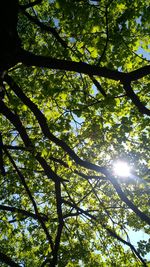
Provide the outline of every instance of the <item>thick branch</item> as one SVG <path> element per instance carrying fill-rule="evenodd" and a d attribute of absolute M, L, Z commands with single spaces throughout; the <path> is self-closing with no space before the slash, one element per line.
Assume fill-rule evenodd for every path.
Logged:
<path fill-rule="evenodd" d="M 82 62 L 76 62 L 67 60 L 63 60 L 50 57 L 40 56 L 35 55 L 32 53 L 22 50 L 22 54 L 20 56 L 21 62 L 29 66 L 36 66 L 62 70 L 73 71 L 81 73 L 88 74 L 90 78 L 94 75 L 111 79 L 116 81 L 120 81 L 124 84 L 124 88 L 126 92 L 134 104 L 138 107 L 139 111 L 143 114 L 149 115 L 150 117 L 150 110 L 147 109 L 142 103 L 137 96 L 133 91 L 130 86 L 131 81 L 134 81 L 139 79 L 149 74 L 150 74 L 150 66 L 148 66 L 142 67 L 136 70 L 129 73 L 125 73 L 114 70 L 111 70 L 105 67 L 99 67 L 94 65 L 90 65 L 86 63 Z M 106 93 L 104 91 L 99 85 L 96 79 L 92 78 L 93 81 L 100 90 L 104 97 L 106 97 Z"/>
<path fill-rule="evenodd" d="M 97 76 L 106 78 L 111 79 L 116 81 L 127 82 L 135 81 L 144 77 L 150 74 L 150 65 L 145 66 L 137 69 L 128 73 L 124 73 L 116 70 L 112 70 L 105 67 L 99 67 L 95 65 L 91 65 L 83 62 L 78 62 L 66 60 L 58 59 L 50 57 L 40 56 L 42 55 L 36 55 L 30 52 L 23 50 L 22 51 L 19 56 L 21 62 L 28 66 L 35 66 L 49 68 L 63 70 L 70 71 L 74 71 L 80 73 L 91 75 L 97 75 Z"/>
<path fill-rule="evenodd" d="M 10 257 L 5 254 L 1 252 L 0 253 L 0 261 L 6 263 L 8 266 L 13 267 L 20 267 L 20 265 L 14 262 Z"/>
<path fill-rule="evenodd" d="M 22 139 L 24 143 L 27 148 L 31 148 L 32 150 L 32 143 L 29 138 L 23 125 L 22 124 L 18 115 L 13 113 L 4 103 L 3 101 L 0 101 L 0 112 L 13 124 L 18 131 L 21 136 Z"/>
<path fill-rule="evenodd" d="M 0 44 L 0 71 L 3 71 L 13 66 L 17 63 L 17 53 L 20 48 L 21 44 L 17 31 L 18 11 L 18 0 L 5 0 L 4 2 L 3 0 L 0 9 L 0 35 L 1 39 Z"/>
<path fill-rule="evenodd" d="M 132 89 L 131 84 L 129 83 L 124 83 L 124 90 L 126 91 L 126 95 L 131 99 L 133 103 L 138 109 L 140 113 L 145 114 L 149 116 L 150 116 L 150 110 L 144 106 L 144 105 L 140 100 L 137 95 L 136 95 Z"/>
<path fill-rule="evenodd" d="M 24 50 L 23 49 L 21 54 L 20 52 L 19 58 L 22 63 L 28 66 L 35 66 L 49 68 L 63 70 L 70 71 L 74 71 L 80 73 L 91 75 L 96 75 L 102 77 L 108 78 L 116 81 L 125 80 L 127 78 L 129 78 L 129 74 L 120 72 L 116 70 L 111 70 L 105 67 L 99 67 L 94 65 L 90 65 L 86 63 L 82 62 L 78 62 L 67 60 L 57 59 L 55 58 L 38 55 L 36 55 L 30 52 Z"/>

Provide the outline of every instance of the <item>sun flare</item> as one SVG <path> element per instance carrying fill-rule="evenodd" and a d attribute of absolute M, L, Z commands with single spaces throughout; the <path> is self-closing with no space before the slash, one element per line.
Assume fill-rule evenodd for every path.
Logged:
<path fill-rule="evenodd" d="M 121 177 L 128 177 L 130 174 L 130 168 L 128 164 L 126 162 L 122 161 L 118 161 L 114 163 L 113 166 L 114 174 Z"/>

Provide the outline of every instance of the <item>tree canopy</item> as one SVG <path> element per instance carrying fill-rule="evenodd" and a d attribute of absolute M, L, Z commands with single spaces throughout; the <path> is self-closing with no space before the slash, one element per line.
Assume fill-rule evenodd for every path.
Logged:
<path fill-rule="evenodd" d="M 59 267 L 133 266 L 150 266 L 147 255 L 150 251 L 150 239 L 141 238 L 139 232 L 150 234 L 150 156 L 150 137 L 150 111 L 149 94 L 150 90 L 149 23 L 150 1 L 137 0 L 133 1 L 127 0 L 74 0 L 36 0 L 32 1 L 22 0 L 3 0 L 0 12 L 0 138 L 0 259 L 2 267 L 10 266 Z M 114 173 L 113 164 L 119 161 L 125 161 L 130 167 L 130 173 L 126 175 Z M 133 234 L 140 238 L 137 244 L 133 243 L 134 238 Z"/>

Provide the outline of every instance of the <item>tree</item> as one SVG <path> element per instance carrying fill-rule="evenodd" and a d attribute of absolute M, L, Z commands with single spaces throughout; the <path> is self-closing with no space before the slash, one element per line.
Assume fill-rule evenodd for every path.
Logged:
<path fill-rule="evenodd" d="M 149 80 L 150 68 L 148 55 L 149 49 L 149 1 L 110 0 L 106 1 L 82 0 L 78 1 L 64 0 L 35 1 L 17 0 L 5 0 L 1 8 L 0 25 L 1 40 L 0 47 L 0 111 L 1 115 L 0 134 L 0 196 L 0 224 L 1 228 L 0 247 L 0 256 L 1 266 L 52 266 L 92 266 L 149 266 L 145 256 L 150 250 L 150 240 L 139 240 L 137 247 L 131 242 L 129 233 L 131 229 L 138 233 L 141 230 L 149 235 L 150 216 L 149 207 L 149 170 L 150 166 L 149 151 L 149 120 L 150 112 L 148 100 L 150 84 Z M 128 176 L 121 179 L 113 170 L 112 164 L 117 160 L 126 160 L 132 168 Z"/>

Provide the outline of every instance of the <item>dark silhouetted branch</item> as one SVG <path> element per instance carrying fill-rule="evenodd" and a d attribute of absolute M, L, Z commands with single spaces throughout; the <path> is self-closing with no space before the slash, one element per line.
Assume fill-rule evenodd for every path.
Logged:
<path fill-rule="evenodd" d="M 35 17 L 32 16 L 27 12 L 23 9 L 23 11 L 21 7 L 21 9 L 23 13 L 28 19 L 39 27 L 41 27 L 39 28 L 43 31 L 45 31 L 52 34 L 61 45 L 65 48 L 69 47 L 68 46 L 66 42 L 62 39 L 58 33 L 55 28 L 48 26 L 41 22 Z"/>
<path fill-rule="evenodd" d="M 139 111 L 143 114 L 150 115 L 150 111 L 145 107 L 144 106 L 135 94 L 131 93 L 131 89 L 127 89 L 126 85 L 130 84 L 131 81 L 134 81 L 139 79 L 149 74 L 150 74 L 150 65 L 143 67 L 140 68 L 136 70 L 129 73 L 125 73 L 115 70 L 111 70 L 105 67 L 99 67 L 94 65 L 90 65 L 86 63 L 82 62 L 76 62 L 67 60 L 63 60 L 50 57 L 41 56 L 39 55 L 35 55 L 32 53 L 22 50 L 22 54 L 21 52 L 20 57 L 21 62 L 28 66 L 34 66 L 43 67 L 62 70 L 73 71 L 81 73 L 88 74 L 90 77 L 94 75 L 110 79 L 117 81 L 121 81 L 125 86 L 126 94 L 128 90 L 129 91 L 128 95 L 131 99 L 134 104 L 138 107 Z M 103 94 L 104 96 L 104 91 Z"/>
<path fill-rule="evenodd" d="M 127 206 L 139 217 L 140 217 L 141 220 L 146 222 L 149 226 L 150 224 L 150 217 L 147 216 L 144 212 L 140 211 L 137 207 L 132 201 L 128 199 L 126 195 L 122 190 L 116 179 L 112 177 L 112 175 L 108 172 L 107 178 L 108 178 L 114 187 L 118 195 L 123 202 L 126 203 Z"/>
<path fill-rule="evenodd" d="M 130 83 L 124 83 L 124 90 L 126 91 L 126 95 L 131 99 L 133 103 L 138 109 L 140 113 L 145 114 L 149 116 L 150 116 L 150 110 L 144 106 L 144 105 L 140 100 L 136 94 L 134 92 L 132 88 Z"/>
<path fill-rule="evenodd" d="M 97 75 L 97 76 L 106 78 L 111 79 L 116 81 L 127 82 L 135 81 L 144 77 L 150 74 L 150 65 L 145 66 L 141 67 L 136 70 L 126 73 L 115 70 L 108 69 L 107 67 L 100 67 L 95 65 L 91 65 L 83 62 L 78 62 L 67 60 L 60 59 L 49 57 L 38 55 L 36 55 L 30 52 L 26 51 L 22 49 L 22 52 L 20 52 L 20 61 L 26 65 L 29 66 L 34 66 L 43 67 L 62 70 L 70 71 L 74 71 L 80 73 L 91 75 Z"/>
<path fill-rule="evenodd" d="M 0 253 L 0 261 L 7 264 L 8 266 L 13 267 L 21 267 L 21 265 L 17 264 L 14 260 L 10 259 L 12 258 L 10 257 L 5 254 L 1 252 Z"/>
<path fill-rule="evenodd" d="M 58 222 L 57 235 L 56 233 L 55 244 L 53 254 L 53 258 L 51 264 L 51 266 L 56 266 L 57 264 L 58 256 L 58 252 L 60 244 L 61 236 L 64 224 L 62 210 L 62 204 L 61 189 L 61 185 L 60 181 L 57 180 L 55 183 L 55 187 L 56 201 L 57 210 Z"/>
<path fill-rule="evenodd" d="M 102 95 L 105 97 L 107 96 L 107 95 L 99 82 L 91 75 L 89 75 L 89 76 L 94 84 Z"/>
<path fill-rule="evenodd" d="M 123 80 L 130 77 L 128 73 L 123 73 L 116 70 L 111 70 L 105 67 L 99 67 L 94 65 L 90 65 L 86 63 L 82 62 L 77 62 L 68 60 L 58 59 L 55 58 L 38 55 L 36 55 L 30 52 L 24 50 L 23 49 L 18 58 L 22 63 L 28 66 L 35 66 L 49 68 L 56 69 L 60 70 L 73 71 L 80 73 L 91 75 L 96 75 L 100 77 L 103 77 L 118 81 Z"/>
<path fill-rule="evenodd" d="M 2 175 L 5 176 L 5 171 L 3 157 L 3 149 L 2 151 L 3 144 L 2 135 L 0 132 L 0 170 Z"/>

